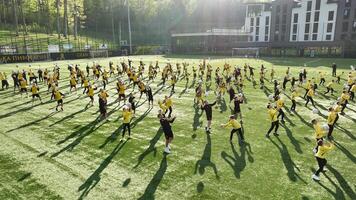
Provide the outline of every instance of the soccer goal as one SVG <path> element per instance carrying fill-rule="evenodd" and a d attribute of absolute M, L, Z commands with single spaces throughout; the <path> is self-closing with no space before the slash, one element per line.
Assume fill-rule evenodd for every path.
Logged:
<path fill-rule="evenodd" d="M 107 58 L 108 56 L 108 50 L 93 50 L 91 51 L 90 52 L 90 57 L 93 58 Z"/>
<path fill-rule="evenodd" d="M 260 49 L 258 48 L 233 48 L 232 51 L 232 56 L 235 57 L 233 56 L 240 57 L 252 57 L 257 58 L 259 57 Z"/>

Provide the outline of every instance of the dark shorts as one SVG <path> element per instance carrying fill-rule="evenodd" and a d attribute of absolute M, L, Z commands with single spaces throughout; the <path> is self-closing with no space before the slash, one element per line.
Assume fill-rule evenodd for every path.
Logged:
<path fill-rule="evenodd" d="M 106 107 L 104 106 L 99 106 L 100 113 L 102 114 L 106 114 L 107 110 L 106 112 Z"/>
<path fill-rule="evenodd" d="M 22 88 L 21 87 L 20 92 L 27 92 L 27 88 Z"/>
<path fill-rule="evenodd" d="M 166 139 L 173 138 L 174 138 L 173 132 L 171 131 L 167 131 L 169 132 L 165 132 L 165 137 Z"/>
<path fill-rule="evenodd" d="M 212 119 L 212 115 L 207 115 L 206 117 L 208 121 L 211 121 Z"/>
<path fill-rule="evenodd" d="M 57 104 L 63 104 L 63 99 L 59 99 L 61 100 L 57 100 Z"/>
<path fill-rule="evenodd" d="M 125 94 L 119 94 L 119 98 L 125 98 Z"/>
<path fill-rule="evenodd" d="M 39 98 L 40 98 L 39 94 L 32 94 L 32 98 L 38 97 Z"/>

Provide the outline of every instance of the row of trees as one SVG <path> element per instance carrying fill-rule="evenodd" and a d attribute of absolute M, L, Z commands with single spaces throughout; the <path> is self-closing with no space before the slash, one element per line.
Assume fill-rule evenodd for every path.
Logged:
<path fill-rule="evenodd" d="M 76 38 L 78 34 L 85 34 L 98 37 L 112 38 L 113 41 L 118 43 L 119 41 L 128 40 L 128 0 L 0 0 L 0 24 L 7 28 L 11 28 L 17 36 L 21 33 L 26 34 L 30 31 L 33 32 L 44 32 L 50 34 L 57 34 L 59 38 L 64 37 L 71 33 Z M 169 31 L 185 16 L 192 12 L 196 4 L 197 0 L 129 0 L 129 4 L 133 43 L 136 44 L 148 43 L 155 44 L 168 44 Z"/>

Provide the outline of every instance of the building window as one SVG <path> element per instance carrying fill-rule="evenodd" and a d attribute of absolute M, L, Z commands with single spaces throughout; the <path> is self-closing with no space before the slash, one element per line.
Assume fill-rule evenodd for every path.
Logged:
<path fill-rule="evenodd" d="M 314 22 L 318 22 L 319 20 L 319 13 L 320 15 L 319 11 L 318 11 L 314 13 Z"/>
<path fill-rule="evenodd" d="M 264 41 L 268 41 L 268 35 L 266 35 L 264 39 L 266 40 Z"/>
<path fill-rule="evenodd" d="M 349 26 L 348 22 L 343 22 L 342 25 L 342 30 L 343 32 L 347 32 L 348 30 L 348 24 Z"/>
<path fill-rule="evenodd" d="M 308 41 L 309 40 L 309 36 L 310 35 L 306 34 L 304 36 L 304 41 Z"/>
<path fill-rule="evenodd" d="M 259 41 L 259 36 L 256 35 L 255 37 L 255 41 Z"/>
<path fill-rule="evenodd" d="M 279 25 L 280 21 L 279 15 L 278 17 L 277 15 L 276 21 L 276 25 Z"/>
<path fill-rule="evenodd" d="M 295 13 L 293 16 L 293 23 L 298 23 L 298 13 Z"/>
<path fill-rule="evenodd" d="M 281 5 L 277 5 L 276 12 L 279 13 L 281 9 L 280 6 Z"/>
<path fill-rule="evenodd" d="M 334 17 L 334 11 L 329 11 L 328 14 L 328 21 L 333 21 Z"/>
<path fill-rule="evenodd" d="M 321 0 L 316 0 L 315 9 L 316 10 L 320 10 L 320 6 Z"/>
<path fill-rule="evenodd" d="M 331 35 L 326 35 L 326 40 L 330 41 L 331 39 Z"/>
<path fill-rule="evenodd" d="M 317 34 L 313 34 L 312 37 L 313 42 L 314 41 L 317 40 Z"/>
<path fill-rule="evenodd" d="M 350 7 L 351 5 L 351 0 L 345 0 L 345 7 Z"/>
<path fill-rule="evenodd" d="M 292 35 L 292 41 L 296 41 L 296 37 L 297 39 L 296 35 Z"/>
<path fill-rule="evenodd" d="M 254 26 L 254 18 L 251 18 L 250 21 L 250 26 Z"/>
<path fill-rule="evenodd" d="M 307 11 L 311 11 L 312 5 L 312 1 L 308 1 L 307 4 Z"/>
<path fill-rule="evenodd" d="M 279 32 L 280 28 L 279 24 L 278 26 L 275 27 L 275 31 L 278 32 Z"/>
<path fill-rule="evenodd" d="M 314 23 L 313 26 L 313 33 L 318 33 L 318 23 Z"/>
<path fill-rule="evenodd" d="M 256 27 L 256 35 L 259 35 L 259 27 Z"/>
<path fill-rule="evenodd" d="M 309 33 L 310 31 L 310 24 L 305 24 L 305 33 Z"/>
<path fill-rule="evenodd" d="M 333 24 L 334 23 L 328 23 L 327 26 L 327 33 L 331 33 L 332 32 Z"/>
<path fill-rule="evenodd" d="M 283 33 L 281 36 L 281 41 L 285 41 L 285 35 Z"/>
<path fill-rule="evenodd" d="M 266 16 L 265 21 L 265 25 L 269 25 L 269 18 L 270 20 L 269 16 Z"/>
<path fill-rule="evenodd" d="M 294 24 L 293 27 L 293 34 L 296 34 L 297 32 L 297 24 Z"/>
<path fill-rule="evenodd" d="M 253 32 L 254 31 L 254 27 L 250 27 L 250 32 Z"/>
<path fill-rule="evenodd" d="M 346 19 L 348 19 L 350 15 L 350 9 L 348 8 L 344 10 L 343 18 Z"/>
<path fill-rule="evenodd" d="M 311 13 L 309 11 L 306 15 L 306 22 L 310 22 L 311 17 Z"/>
<path fill-rule="evenodd" d="M 256 26 L 259 26 L 260 24 L 260 18 L 258 16 L 256 19 Z"/>
<path fill-rule="evenodd" d="M 269 27 L 267 25 L 265 28 L 265 35 L 268 35 L 269 33 Z"/>
<path fill-rule="evenodd" d="M 352 30 L 354 32 L 356 32 L 356 21 L 353 21 Z"/>

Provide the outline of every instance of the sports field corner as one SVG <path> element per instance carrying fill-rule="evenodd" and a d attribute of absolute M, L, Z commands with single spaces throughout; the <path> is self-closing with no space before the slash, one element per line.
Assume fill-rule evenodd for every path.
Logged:
<path fill-rule="evenodd" d="M 314 130 L 310 120 L 317 118 L 325 124 L 328 113 L 328 108 L 337 101 L 347 80 L 351 65 L 356 65 L 356 59 L 314 58 L 238 58 L 214 56 L 168 56 L 137 56 L 27 63 L 11 64 L 0 64 L 0 72 L 7 72 L 10 89 L 0 91 L 0 199 L 160 199 L 303 199 L 356 199 L 356 134 L 356 108 L 355 101 L 349 101 L 344 115 L 341 115 L 333 132 L 335 148 L 327 154 L 327 172 L 320 174 L 321 181 L 312 181 L 311 176 L 318 166 L 312 151 L 315 145 Z M 189 81 L 179 77 L 174 93 L 171 97 L 173 102 L 173 116 L 177 117 L 172 126 L 174 137 L 171 146 L 172 154 L 164 154 L 165 140 L 157 115 L 159 108 L 157 102 L 170 94 L 171 88 L 169 79 L 164 87 L 161 83 L 161 73 L 149 84 L 154 94 L 154 108 L 149 107 L 144 94 L 140 100 L 137 88 L 133 90 L 138 104 L 135 116 L 131 122 L 132 139 L 120 141 L 122 130 L 122 106 L 115 102 L 117 95 L 116 87 L 117 73 L 110 78 L 106 89 L 108 93 L 108 117 L 104 120 L 98 120 L 99 112 L 97 89 L 94 98 L 94 106 L 87 106 L 89 99 L 78 83 L 78 92 L 69 92 L 69 84 L 70 74 L 67 68 L 68 64 L 79 64 L 79 68 L 85 71 L 86 65 L 100 64 L 103 68 L 108 69 L 110 61 L 119 66 L 121 61 L 127 63 L 128 59 L 133 61 L 132 65 L 137 69 L 141 60 L 145 65 L 145 71 L 142 77 L 147 78 L 148 65 L 158 63 L 161 71 L 169 62 L 176 71 L 176 63 L 188 63 Z M 245 63 L 255 68 L 256 88 L 250 80 L 245 79 L 244 95 L 246 100 L 241 106 L 245 143 L 239 146 L 236 134 L 230 144 L 229 139 L 231 128 L 221 128 L 220 124 L 228 122 L 231 112 L 228 92 L 221 98 L 213 108 L 212 134 L 205 132 L 206 120 L 205 113 L 194 103 L 195 89 L 199 81 L 193 81 L 192 66 L 198 69 L 203 60 L 212 66 L 213 72 L 212 82 L 207 82 L 204 77 L 202 84 L 206 92 L 204 97 L 211 103 L 217 99 L 214 72 L 217 67 L 223 68 L 225 62 L 233 67 L 238 66 L 242 68 Z M 276 79 L 281 83 L 288 67 L 292 76 L 297 77 L 299 72 L 304 68 L 308 71 L 308 78 L 314 77 L 318 80 L 319 72 L 325 73 L 326 84 L 332 80 L 330 67 L 333 62 L 338 64 L 337 74 L 341 74 L 341 84 L 335 84 L 335 95 L 323 95 L 326 89 L 323 85 L 318 87 L 318 94 L 314 98 L 319 113 L 313 113 L 312 105 L 304 106 L 305 100 L 298 96 L 296 112 L 290 112 L 290 82 L 281 96 L 285 102 L 286 122 L 279 127 L 279 136 L 264 137 L 270 126 L 266 105 L 270 102 L 269 97 L 273 92 L 273 84 L 269 80 L 269 73 L 273 66 Z M 31 99 L 14 91 L 10 74 L 17 64 L 20 70 L 30 70 L 29 63 L 34 71 L 45 68 L 52 69 L 55 64 L 59 65 L 61 76 L 58 87 L 64 94 L 64 112 L 55 111 L 56 101 L 50 99 L 46 84 L 39 83 L 40 93 L 44 104 L 37 101 L 32 104 Z M 265 89 L 260 89 L 258 79 L 262 63 L 266 69 Z M 101 79 L 94 83 L 98 88 L 102 88 Z M 132 87 L 128 86 L 127 93 L 132 92 Z M 126 80 L 127 76 L 123 74 L 122 79 Z"/>

